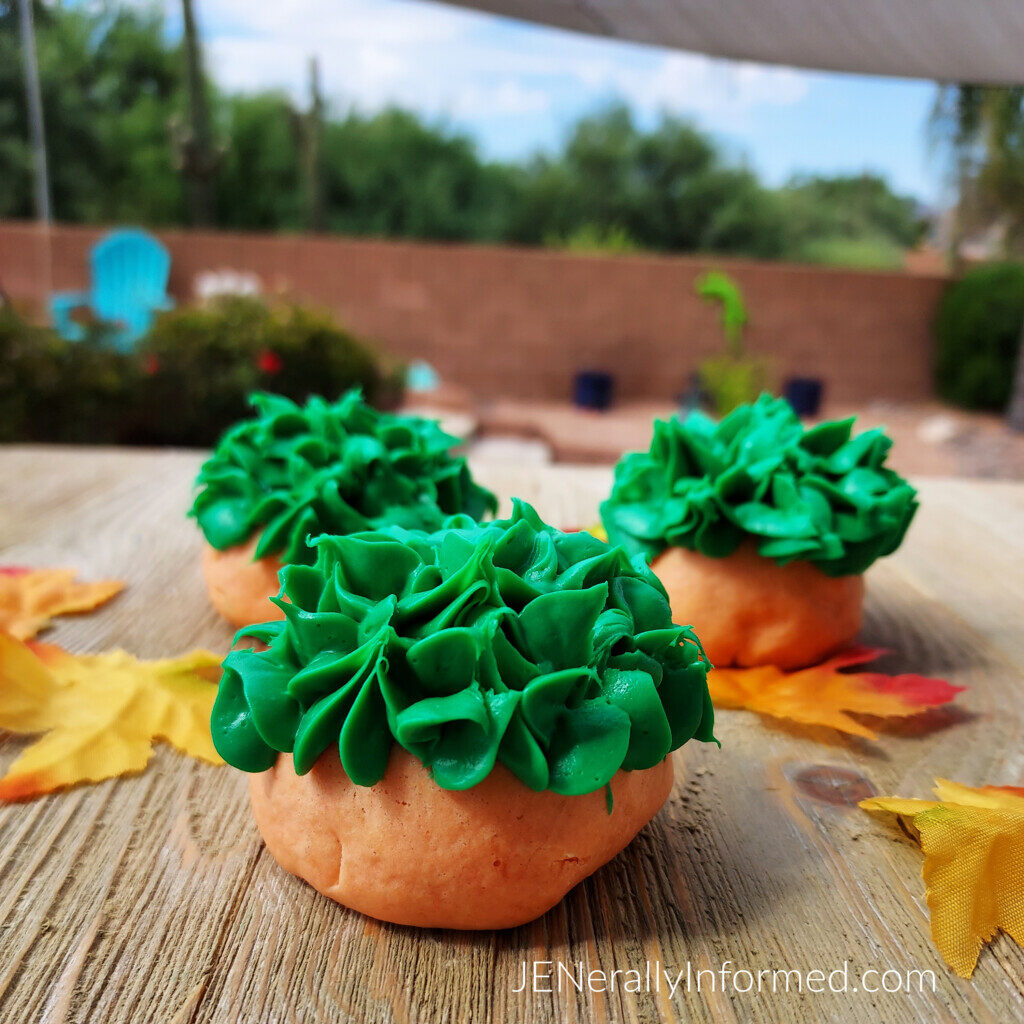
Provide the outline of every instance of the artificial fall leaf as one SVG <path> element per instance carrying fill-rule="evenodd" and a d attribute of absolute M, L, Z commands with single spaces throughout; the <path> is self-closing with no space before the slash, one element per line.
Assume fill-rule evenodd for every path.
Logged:
<path fill-rule="evenodd" d="M 54 615 L 89 611 L 108 601 L 123 589 L 124 582 L 111 580 L 88 583 L 75 582 L 75 570 L 49 569 L 35 570 L 19 567 L 0 567 L 0 629 L 22 640 L 30 639 L 48 625 Z"/>
<path fill-rule="evenodd" d="M 862 801 L 859 806 L 872 814 L 897 816 L 919 840 L 924 854 L 923 871 L 933 940 L 947 964 L 961 977 L 971 977 L 981 949 L 1000 929 L 1024 946 L 1024 790 L 1018 787 L 970 787 L 938 778 L 935 789 L 938 801 L 881 797 Z"/>
<path fill-rule="evenodd" d="M 213 746 L 209 724 L 221 657 L 200 649 L 175 659 L 143 662 L 120 650 L 98 655 L 73 655 L 54 645 L 21 642 L 0 632 L 0 728 L 17 733 L 44 733 L 17 758 L 0 782 L 0 800 L 12 801 L 35 797 L 62 787 L 143 770 L 152 755 L 154 739 L 161 738 L 188 754 L 215 764 L 222 762 Z"/>
<path fill-rule="evenodd" d="M 882 717 L 908 716 L 951 701 L 964 687 L 953 685 L 944 680 L 909 674 L 892 676 L 868 672 L 848 673 L 841 669 L 873 660 L 885 652 L 880 649 L 854 647 L 816 666 L 788 673 L 772 665 L 749 668 L 715 668 L 708 674 L 708 683 L 713 703 L 720 708 L 744 709 L 807 725 L 828 726 L 846 733 L 870 739 L 877 734 L 852 717 L 850 713 Z"/>

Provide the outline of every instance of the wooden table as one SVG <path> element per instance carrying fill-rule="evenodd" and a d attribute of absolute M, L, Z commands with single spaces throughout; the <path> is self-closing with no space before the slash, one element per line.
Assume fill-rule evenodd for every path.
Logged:
<path fill-rule="evenodd" d="M 868 792 L 925 796 L 936 774 L 971 783 L 1024 783 L 1021 705 L 1024 649 L 1024 485 L 930 480 L 921 482 L 923 508 L 902 551 L 871 570 L 865 642 L 894 650 L 884 667 L 942 675 L 969 687 L 954 708 L 886 733 L 875 743 L 788 730 L 739 711 L 719 714 L 720 749 L 691 743 L 675 755 L 677 784 L 668 806 L 628 849 L 535 924 L 502 933 L 429 932 L 381 924 L 336 906 L 278 868 L 257 838 L 240 772 L 197 763 L 163 746 L 146 773 L 0 809 L 0 1020 L 7 1022 L 306 1022 L 366 1020 L 418 1024 L 438 1022 L 800 1021 L 1011 1021 L 1024 1016 L 1024 952 L 1003 936 L 983 953 L 972 981 L 960 981 L 946 969 L 930 940 L 918 849 L 853 806 Z M 96 614 L 62 619 L 47 638 L 79 652 L 122 647 L 143 656 L 170 656 L 196 645 L 226 651 L 231 632 L 207 606 L 198 570 L 199 534 L 185 517 L 198 454 L 9 447 L 0 453 L 0 561 L 77 568 L 88 578 L 117 575 L 130 582 L 126 593 Z M 626 992 L 623 974 L 610 994 L 562 985 L 562 991 L 515 993 L 524 962 L 549 961 L 590 970 L 707 969 L 833 971 L 847 962 L 851 988 L 866 970 L 935 971 L 935 992 L 866 993 L 752 993 L 703 989 Z M 519 493 L 560 524 L 589 523 L 610 479 L 606 470 L 481 465 L 478 476 L 505 496 Z M 10 763 L 25 741 L 7 737 L 0 747 L 0 769 Z"/>

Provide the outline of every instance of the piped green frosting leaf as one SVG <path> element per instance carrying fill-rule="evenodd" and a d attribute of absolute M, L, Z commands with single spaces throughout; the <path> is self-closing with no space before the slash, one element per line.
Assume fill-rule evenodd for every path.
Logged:
<path fill-rule="evenodd" d="M 656 421 L 649 452 L 627 454 L 617 465 L 612 493 L 600 510 L 610 541 L 650 561 L 668 547 L 679 546 L 717 559 L 733 553 L 745 537 L 753 537 L 760 554 L 782 565 L 795 560 L 811 561 L 829 576 L 861 574 L 878 558 L 893 552 L 900 545 L 918 506 L 915 488 L 884 464 L 892 442 L 879 428 L 852 437 L 853 419 L 825 422 L 806 431 L 786 401 L 763 394 L 755 403 L 739 407 L 718 423 L 695 411 L 684 420 Z"/>
<path fill-rule="evenodd" d="M 382 777 L 395 742 L 423 761 L 443 789 L 465 789 L 480 783 L 500 761 L 531 789 L 579 795 L 602 788 L 618 770 L 651 768 L 691 737 L 713 742 L 713 716 L 706 680 L 708 662 L 690 627 L 673 625 L 665 591 L 646 564 L 585 534 L 565 534 L 543 523 L 531 507 L 516 501 L 512 518 L 485 524 L 454 515 L 437 532 L 409 531 L 393 526 L 377 532 L 314 538 L 315 564 L 287 566 L 281 573 L 282 593 L 276 601 L 287 617 L 275 627 L 248 627 L 238 635 L 259 635 L 269 646 L 266 651 L 236 650 L 227 657 L 212 717 L 213 742 L 226 761 L 245 771 L 264 771 L 281 752 L 292 752 L 296 772 L 307 773 L 323 752 L 335 746 L 345 771 L 356 784 L 371 785 Z"/>
<path fill-rule="evenodd" d="M 357 533 L 391 525 L 427 530 L 439 529 L 447 515 L 465 513 L 477 520 L 497 508 L 496 496 L 473 481 L 465 460 L 449 453 L 458 440 L 442 431 L 435 421 L 380 412 L 365 404 L 358 390 L 351 390 L 334 403 L 312 396 L 302 408 L 283 396 L 257 393 L 249 397 L 257 415 L 227 430 L 195 481 L 199 490 L 190 514 L 196 518 L 208 543 L 220 550 L 245 542 L 255 531 L 260 535 L 255 557 L 277 554 L 285 563 L 310 563 L 316 555 L 305 543 L 309 535 Z"/>

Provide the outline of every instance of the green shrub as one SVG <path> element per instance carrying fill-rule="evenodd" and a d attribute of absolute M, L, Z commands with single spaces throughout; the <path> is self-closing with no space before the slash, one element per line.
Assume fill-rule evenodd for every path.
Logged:
<path fill-rule="evenodd" d="M 91 331 L 85 340 L 69 344 L 47 327 L 32 325 L 10 308 L 0 308 L 0 441 L 167 444 L 207 446 L 232 423 L 250 415 L 246 397 L 252 390 L 271 390 L 302 402 L 312 393 L 334 398 L 357 384 L 373 404 L 395 404 L 401 392 L 401 367 L 387 373 L 370 350 L 337 325 L 329 314 L 293 303 L 267 304 L 257 299 L 233 297 L 203 307 L 187 307 L 162 315 L 134 353 L 122 354 L 109 347 L 101 332 Z"/>
<path fill-rule="evenodd" d="M 125 422 L 131 413 L 132 394 L 139 378 L 135 359 L 106 347 L 102 335 L 90 333 L 84 341 L 68 344 L 49 328 L 30 324 L 9 307 L 0 309 L 0 441 L 116 443 L 121 440 Z"/>
<path fill-rule="evenodd" d="M 899 270 L 903 265 L 906 252 L 883 234 L 851 238 L 836 236 L 811 239 L 799 246 L 795 254 L 796 260 L 858 270 Z"/>
<path fill-rule="evenodd" d="M 545 238 L 545 245 L 576 253 L 606 255 L 619 255 L 639 252 L 641 248 L 623 226 L 613 226 L 607 227 L 588 222 L 580 225 L 565 236 L 550 235 Z"/>
<path fill-rule="evenodd" d="M 311 393 L 333 398 L 353 386 L 361 386 L 368 400 L 380 404 L 389 382 L 372 350 L 336 324 L 330 314 L 293 303 L 269 303 L 250 297 L 227 297 L 204 306 L 183 308 L 161 315 L 139 347 L 138 355 L 144 376 L 132 439 L 147 444 L 210 445 L 228 425 L 249 415 L 247 396 L 252 390 L 270 390 L 302 403 Z"/>
<path fill-rule="evenodd" d="M 968 408 L 1002 411 L 1009 398 L 1024 316 L 1024 265 L 1013 263 L 994 263 L 974 268 L 948 288 L 941 299 L 935 323 L 935 334 L 937 345 L 936 378 L 939 395 L 952 403 Z"/>
<path fill-rule="evenodd" d="M 0 311 L 0 443 L 28 439 L 28 427 L 35 409 L 33 384 L 46 360 L 49 343 L 56 340 L 47 331 L 28 326 L 10 306 L 1 306 Z"/>

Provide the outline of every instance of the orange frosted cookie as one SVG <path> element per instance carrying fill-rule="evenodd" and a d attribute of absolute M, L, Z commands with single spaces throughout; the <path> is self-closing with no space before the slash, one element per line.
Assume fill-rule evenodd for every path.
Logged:
<path fill-rule="evenodd" d="M 530 921 L 548 911 L 572 888 L 620 852 L 663 805 L 672 787 L 671 758 L 646 771 L 618 772 L 610 782 L 614 810 L 609 814 L 604 790 L 580 796 L 531 791 L 500 763 L 478 784 L 463 792 L 441 789 L 417 756 L 395 747 L 383 778 L 370 788 L 353 784 L 333 750 L 323 754 L 306 775 L 296 775 L 291 757 L 283 753 L 270 771 L 250 777 L 250 793 L 255 819 L 268 849 L 280 865 L 332 899 L 375 918 L 405 925 L 467 929 L 506 928 Z"/>
<path fill-rule="evenodd" d="M 254 558 L 258 539 L 254 537 L 247 542 L 222 550 L 205 545 L 202 560 L 203 573 L 211 603 L 222 616 L 237 627 L 282 618 L 284 614 L 270 601 L 279 591 L 278 573 L 283 565 L 276 556 Z"/>
<path fill-rule="evenodd" d="M 852 641 L 860 628 L 864 572 L 878 558 L 894 551 L 900 544 L 918 507 L 914 488 L 884 464 L 891 442 L 879 428 L 854 436 L 852 419 L 824 422 L 806 431 L 787 403 L 764 394 L 753 404 L 740 406 L 718 423 L 697 412 L 682 420 L 656 421 L 649 452 L 628 454 L 617 464 L 612 492 L 600 509 L 608 539 L 649 562 L 669 593 L 675 621 L 694 624 L 714 664 L 724 666 L 774 665 L 788 669 L 812 665 Z"/>
<path fill-rule="evenodd" d="M 809 562 L 796 562 L 781 566 L 759 555 L 753 542 L 745 542 L 731 555 L 714 559 L 682 548 L 669 548 L 655 558 L 651 566 L 667 590 L 675 621 L 695 624 L 712 665 L 745 667 L 771 664 L 786 670 L 816 664 L 852 641 L 860 629 L 864 588 L 863 576 L 828 577 Z"/>
<path fill-rule="evenodd" d="M 672 788 L 671 752 L 690 739 L 715 740 L 704 652 L 690 629 L 673 625 L 665 593 L 650 569 L 586 533 L 564 534 L 544 524 L 530 507 L 516 502 L 512 518 L 482 525 L 458 515 L 434 534 L 393 529 L 315 539 L 316 563 L 284 567 L 279 605 L 292 604 L 287 620 L 254 625 L 245 631 L 262 649 L 233 650 L 225 660 L 211 723 L 216 748 L 229 764 L 252 774 L 250 791 L 256 822 L 271 854 L 281 865 L 339 903 L 384 920 L 432 927 L 497 928 L 526 923 L 552 907 L 567 891 L 618 853 L 658 811 Z"/>
<path fill-rule="evenodd" d="M 213 605 L 239 627 L 278 616 L 268 600 L 278 593 L 277 571 L 282 564 L 309 564 L 314 556 L 306 540 L 322 533 L 345 534 L 391 525 L 426 530 L 437 529 L 448 514 L 464 513 L 475 520 L 496 509 L 495 495 L 473 482 L 465 460 L 449 451 L 459 440 L 444 433 L 434 421 L 379 412 L 365 403 L 356 389 L 332 403 L 314 395 L 301 407 L 281 396 L 254 393 L 250 398 L 257 415 L 227 430 L 195 481 L 199 490 L 190 514 L 197 520 L 209 547 L 202 564 Z"/>

